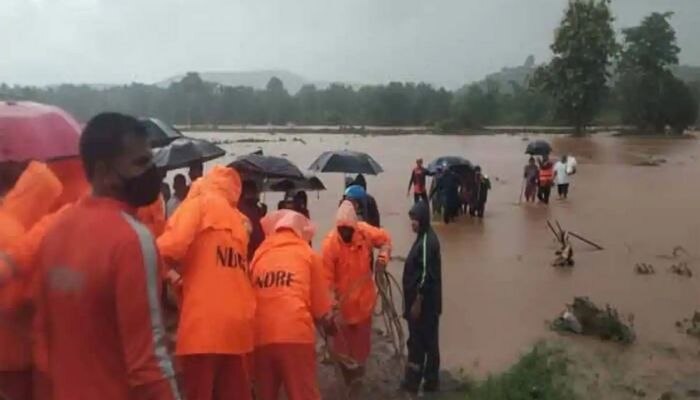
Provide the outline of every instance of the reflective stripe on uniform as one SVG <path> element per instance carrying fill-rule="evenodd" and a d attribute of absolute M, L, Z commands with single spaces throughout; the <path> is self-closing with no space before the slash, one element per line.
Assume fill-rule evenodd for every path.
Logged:
<path fill-rule="evenodd" d="M 152 234 L 149 230 L 132 216 L 126 213 L 121 213 L 125 219 L 134 230 L 138 237 L 143 257 L 146 276 L 148 305 L 149 305 L 152 333 L 154 345 L 154 352 L 160 369 L 165 378 L 168 379 L 172 389 L 174 398 L 177 400 L 181 399 L 175 380 L 175 372 L 171 358 L 168 353 L 166 345 L 166 333 L 161 310 L 160 300 L 158 294 L 159 279 L 158 270 L 158 256 Z"/>

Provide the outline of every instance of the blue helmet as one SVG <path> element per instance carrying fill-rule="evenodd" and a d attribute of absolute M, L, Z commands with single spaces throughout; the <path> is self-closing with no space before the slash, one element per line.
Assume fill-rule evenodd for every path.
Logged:
<path fill-rule="evenodd" d="M 364 200 L 366 197 L 366 192 L 364 188 L 362 186 L 358 185 L 351 185 L 346 189 L 344 194 L 347 199 L 356 200 Z"/>

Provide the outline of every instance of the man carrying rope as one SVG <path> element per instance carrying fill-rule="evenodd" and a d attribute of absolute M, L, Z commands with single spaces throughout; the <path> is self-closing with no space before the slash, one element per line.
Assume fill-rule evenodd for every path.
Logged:
<path fill-rule="evenodd" d="M 349 386 L 364 375 L 364 364 L 370 354 L 372 314 L 377 300 L 377 289 L 373 279 L 374 275 L 370 261 L 373 248 L 380 248 L 374 268 L 385 268 L 389 260 L 391 248 L 391 239 L 388 233 L 384 230 L 359 221 L 354 207 L 350 201 L 344 200 L 339 207 L 336 220 L 336 227 L 327 236 L 323 245 L 323 260 L 325 272 L 340 309 L 341 322 L 338 333 L 333 342 L 333 351 L 342 357 L 353 361 L 352 365 L 342 365 L 344 377 Z"/>
<path fill-rule="evenodd" d="M 439 322 L 442 306 L 441 259 L 439 239 L 430 224 L 430 212 L 427 204 L 419 201 L 409 212 L 413 231 L 417 233 L 417 237 L 406 259 L 403 276 L 404 300 L 404 316 L 407 320 L 409 329 L 408 350 L 408 362 L 402 389 L 412 393 L 417 393 L 423 381 L 423 392 L 434 392 L 439 390 L 439 370 L 440 366 L 439 343 Z"/>

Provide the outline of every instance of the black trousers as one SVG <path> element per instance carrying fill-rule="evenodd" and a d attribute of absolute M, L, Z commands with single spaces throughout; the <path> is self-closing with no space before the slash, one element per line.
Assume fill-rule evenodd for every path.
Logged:
<path fill-rule="evenodd" d="M 537 196 L 540 201 L 545 204 L 548 204 L 551 192 L 551 187 L 552 186 L 549 185 L 545 186 L 541 186 L 539 187 Z"/>
<path fill-rule="evenodd" d="M 416 205 L 419 201 L 424 200 L 427 205 L 429 201 L 429 200 L 426 192 L 422 193 L 414 193 L 414 202 Z"/>
<path fill-rule="evenodd" d="M 483 218 L 485 210 L 485 202 L 481 202 L 477 203 L 474 203 L 470 205 L 469 212 L 472 217 L 477 216 L 480 218 Z"/>
<path fill-rule="evenodd" d="M 568 196 L 569 188 L 569 184 L 559 184 L 557 188 L 558 188 L 558 193 L 560 197 L 567 198 Z"/>
<path fill-rule="evenodd" d="M 439 386 L 440 355 L 439 346 L 439 322 L 440 316 L 437 314 L 425 313 L 416 321 L 408 320 L 409 335 L 408 344 L 408 364 L 406 368 L 406 372 L 404 384 L 409 391 L 417 392 L 424 381 L 424 391 L 436 390 Z"/>

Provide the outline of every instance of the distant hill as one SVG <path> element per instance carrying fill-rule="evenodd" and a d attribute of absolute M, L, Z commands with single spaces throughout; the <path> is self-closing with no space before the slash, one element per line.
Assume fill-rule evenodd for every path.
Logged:
<path fill-rule="evenodd" d="M 252 87 L 256 89 L 264 89 L 271 78 L 276 77 L 280 79 L 289 93 L 296 93 L 304 84 L 313 83 L 308 81 L 303 77 L 297 74 L 283 70 L 258 70 L 256 71 L 246 71 L 234 72 L 230 71 L 212 72 L 199 72 L 200 77 L 206 81 L 216 83 L 227 86 L 245 86 Z M 172 77 L 155 84 L 160 87 L 168 87 L 171 83 L 180 81 L 184 76 L 184 74 Z"/>
<path fill-rule="evenodd" d="M 505 67 L 501 69 L 501 71 L 487 75 L 482 81 L 477 82 L 482 88 L 486 89 L 486 82 L 489 81 L 497 82 L 501 92 L 508 93 L 512 92 L 512 87 L 511 82 L 515 83 L 524 87 L 531 76 L 537 67 L 534 56 L 530 54 L 522 65 L 513 67 Z"/>

